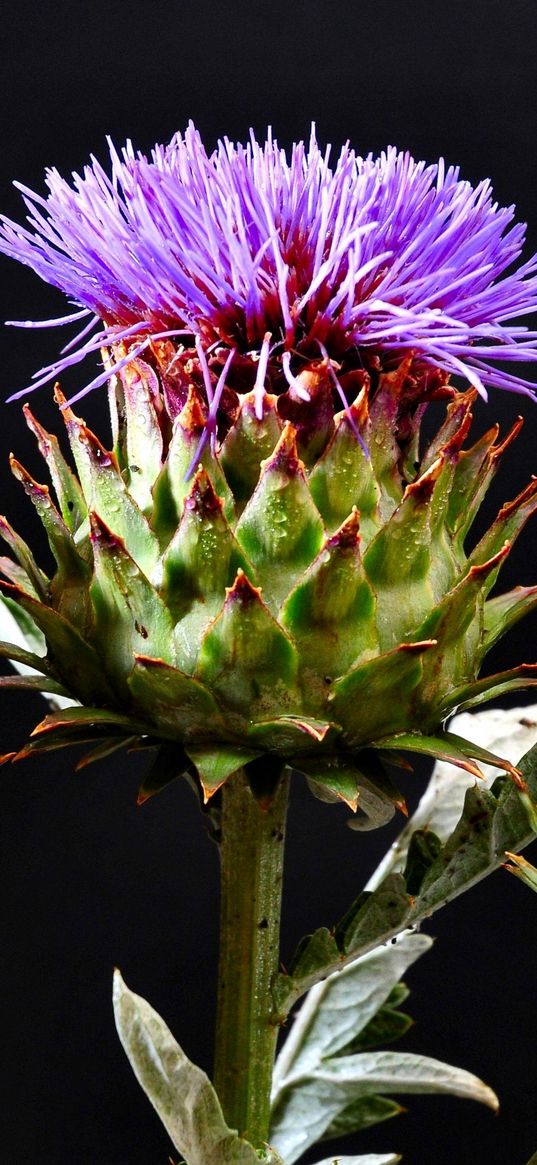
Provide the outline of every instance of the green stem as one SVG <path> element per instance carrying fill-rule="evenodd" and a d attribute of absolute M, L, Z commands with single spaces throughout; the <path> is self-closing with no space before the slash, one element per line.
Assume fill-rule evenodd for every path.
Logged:
<path fill-rule="evenodd" d="M 224 785 L 223 793 L 221 855 L 221 923 L 215 1068 L 215 1085 L 227 1122 L 258 1149 L 268 1141 L 271 1083 L 278 1028 L 272 1020 L 271 981 L 278 967 L 285 822 L 288 793 L 288 777 L 282 777 L 270 807 L 263 809 L 253 795 L 245 774 L 240 770 Z"/>

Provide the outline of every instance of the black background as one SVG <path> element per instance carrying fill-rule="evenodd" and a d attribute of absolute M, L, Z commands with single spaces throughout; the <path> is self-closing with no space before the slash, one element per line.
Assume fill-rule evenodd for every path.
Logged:
<path fill-rule="evenodd" d="M 66 175 L 94 153 L 105 160 L 105 134 L 145 149 L 194 119 L 210 146 L 220 134 L 243 139 L 252 125 L 261 138 L 269 122 L 283 145 L 307 134 L 313 118 L 322 142 L 350 139 L 361 154 L 393 143 L 431 161 L 442 154 L 474 182 L 491 175 L 500 203 L 517 202 L 520 217 L 530 222 L 528 254 L 537 248 L 537 108 L 535 102 L 537 35 L 534 0 L 370 0 L 280 3 L 154 0 L 148 3 L 23 1 L 4 10 L 2 23 L 1 210 L 21 219 L 23 211 L 12 177 L 40 190 L 44 166 L 55 165 Z M 190 1057 L 210 1069 L 217 931 L 217 855 L 189 790 L 179 783 L 141 809 L 136 809 L 137 763 L 114 762 L 74 775 L 72 756 L 2 768 L 2 1020 L 2 1156 L 9 1165 L 166 1165 L 170 1144 L 132 1075 L 113 1029 L 110 995 L 112 965 L 165 1016 Z M 449 1098 L 408 1098 L 409 1114 L 357 1137 L 340 1151 L 402 1151 L 408 1165 L 523 1165 L 537 1147 L 535 982 L 537 899 L 502 871 L 434 918 L 427 929 L 438 938 L 434 948 L 407 976 L 416 1023 L 405 1046 L 472 1069 L 498 1090 L 503 1104 L 498 1118 L 474 1104 Z M 389 828 L 364 838 L 345 829 L 345 812 L 316 803 L 296 782 L 291 810 L 283 942 L 284 960 L 304 932 L 340 917 L 391 840 Z M 536 471 L 537 409 L 525 399 L 495 392 L 479 412 L 478 426 L 526 413 L 527 423 L 485 509 L 488 517 Z M 63 313 L 63 298 L 27 270 L 2 261 L 0 318 L 42 318 Z M 1 409 L 0 506 L 34 542 L 40 534 L 8 473 L 7 454 L 12 448 L 38 470 L 17 404 Z M 26 384 L 35 369 L 54 357 L 61 334 L 8 331 L 2 335 L 1 397 Z M 15 748 L 44 711 L 44 703 L 17 694 L 4 697 L 0 748 Z M 534 528 L 519 543 L 505 572 L 505 584 L 537 582 Z M 495 658 L 499 666 L 535 658 L 535 619 L 518 628 Z M 106 434 L 105 400 L 96 393 L 83 410 L 101 434 Z M 32 401 L 42 421 L 57 425 L 45 388 Z M 422 782 L 419 775 L 406 785 L 412 803 Z M 76 372 L 63 380 L 67 391 L 81 384 Z"/>

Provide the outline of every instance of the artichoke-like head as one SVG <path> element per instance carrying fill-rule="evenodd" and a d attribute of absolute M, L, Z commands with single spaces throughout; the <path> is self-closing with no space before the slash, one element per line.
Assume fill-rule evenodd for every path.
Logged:
<path fill-rule="evenodd" d="M 536 602 L 536 587 L 488 597 L 513 540 L 537 502 L 535 483 L 501 510 L 491 528 L 471 550 L 466 537 L 502 451 L 495 430 L 465 449 L 473 396 L 449 388 L 449 376 L 461 376 L 482 395 L 490 387 L 535 394 L 515 365 L 537 361 L 537 332 L 518 322 L 537 307 L 537 255 L 518 266 L 525 228 L 494 200 L 488 181 L 472 188 L 453 166 L 427 165 L 393 149 L 361 159 L 347 144 L 333 165 L 313 136 L 286 153 L 270 134 L 265 144 L 220 142 L 209 155 L 193 125 L 148 156 L 112 147 L 110 173 L 95 160 L 70 182 L 49 170 L 47 198 L 24 189 L 27 225 L 0 219 L 0 249 L 66 293 L 75 311 L 49 324 L 82 322 L 82 329 L 34 380 L 35 388 L 102 348 L 106 367 L 73 400 L 112 377 L 113 448 L 111 452 L 60 401 L 78 476 L 27 411 L 50 471 L 57 500 L 13 463 L 46 528 L 57 566 L 48 579 L 7 522 L 0 527 L 13 558 L 3 561 L 5 602 L 38 649 L 32 654 L 7 644 L 3 655 L 38 673 L 16 681 L 77 702 L 37 728 L 23 753 L 79 740 L 93 741 L 92 759 L 124 745 L 159 747 L 157 762 L 142 784 L 142 798 L 184 770 L 197 775 L 207 798 L 239 767 L 246 767 L 255 791 L 267 796 L 283 765 L 303 772 L 319 796 L 344 800 L 356 810 L 358 825 L 381 823 L 401 800 L 384 767 L 407 750 L 448 757 L 473 771 L 486 754 L 441 729 L 451 711 L 534 681 L 531 666 L 480 680 L 483 658 L 498 636 Z M 420 419 L 432 398 L 445 399 L 446 415 L 428 449 L 420 441 Z"/>
<path fill-rule="evenodd" d="M 536 681 L 532 666 L 479 679 L 485 654 L 507 628 L 537 603 L 537 586 L 488 597 L 516 535 L 537 505 L 537 482 L 501 510 L 488 531 L 469 552 L 466 538 L 507 441 L 499 444 L 497 427 L 465 449 L 475 392 L 456 393 L 440 374 L 419 383 L 410 357 L 375 378 L 356 372 L 357 396 L 346 408 L 334 413 L 332 367 L 326 358 L 310 361 L 287 392 L 266 394 L 261 416 L 254 392 L 229 391 L 220 408 L 218 434 L 211 435 L 202 387 L 208 373 L 216 385 L 226 354 L 216 349 L 204 370 L 195 349 L 182 351 L 166 366 L 162 347 L 156 346 L 150 363 L 137 357 L 112 379 L 113 450 L 109 452 L 58 395 L 77 473 L 72 472 L 55 437 L 45 432 L 26 407 L 26 416 L 48 465 L 56 499 L 13 461 L 13 467 L 44 524 L 57 566 L 48 578 L 5 520 L 0 528 L 14 558 L 2 560 L 4 602 L 43 651 L 31 655 L 7 644 L 2 654 L 37 670 L 38 677 L 10 677 L 7 683 L 33 686 L 77 702 L 46 717 L 18 755 L 84 741 L 93 743 L 85 762 L 125 746 L 159 748 L 140 791 L 141 800 L 184 771 L 196 775 L 207 800 L 238 767 L 245 767 L 258 794 L 265 797 L 284 766 L 302 772 L 321 799 L 341 799 L 357 811 L 356 823 L 367 828 L 387 820 L 402 800 L 386 768 L 408 751 L 447 757 L 473 772 L 488 754 L 441 729 L 450 712 Z M 420 452 L 420 422 L 429 396 L 443 398 L 445 415 L 429 446 Z M 173 389 L 178 403 L 173 423 L 162 403 Z"/>

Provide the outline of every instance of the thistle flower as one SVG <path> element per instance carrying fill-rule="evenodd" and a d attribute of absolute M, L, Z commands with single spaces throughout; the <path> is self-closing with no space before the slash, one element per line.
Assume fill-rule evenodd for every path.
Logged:
<path fill-rule="evenodd" d="M 270 138 L 265 147 L 223 144 L 208 158 L 193 127 L 147 160 L 126 149 L 121 160 L 113 150 L 110 179 L 95 161 L 71 187 L 52 172 L 48 200 L 26 193 L 34 234 L 4 220 L 2 248 L 68 293 L 88 323 L 58 361 L 36 377 L 36 386 L 101 345 L 108 367 L 92 384 L 110 378 L 114 449 L 109 452 L 58 395 L 79 479 L 27 408 L 25 413 L 48 465 L 58 503 L 14 461 L 12 465 L 45 525 L 58 568 L 49 579 L 5 519 L 0 530 L 14 558 L 2 560 L 4 601 L 42 650 L 30 654 L 5 643 L 2 654 L 39 672 L 30 685 L 74 698 L 78 706 L 44 719 L 21 754 L 78 741 L 94 741 L 87 762 L 125 745 L 160 747 L 157 763 L 142 783 L 142 799 L 184 770 L 197 774 L 207 798 L 240 766 L 260 794 L 285 765 L 304 773 L 316 794 L 358 807 L 358 825 L 379 825 L 403 802 L 383 765 L 408 750 L 446 756 L 474 773 L 489 754 L 441 729 L 450 712 L 536 681 L 531 664 L 497 676 L 477 678 L 487 652 L 505 630 L 537 603 L 537 586 L 488 597 L 515 536 L 537 507 L 536 482 L 505 507 L 474 548 L 466 538 L 504 448 L 496 428 L 465 449 L 475 394 L 489 384 L 529 392 L 529 383 L 496 367 L 496 362 L 535 359 L 537 333 L 505 321 L 533 310 L 537 301 L 537 257 L 500 279 L 521 250 L 523 229 L 493 203 L 487 182 L 473 190 L 452 168 L 428 167 L 394 151 L 361 161 L 345 146 L 333 171 L 315 143 L 295 146 L 289 161 Z M 420 449 L 420 423 L 431 398 L 446 399 L 446 415 L 428 449 Z M 464 374 L 474 387 L 462 395 L 449 385 L 450 373 Z M 9 677 L 7 683 L 28 686 L 28 677 Z"/>
<path fill-rule="evenodd" d="M 188 336 L 206 349 L 219 344 L 234 355 L 244 377 L 244 356 L 257 359 L 255 382 L 260 410 L 266 380 L 280 392 L 322 348 L 345 369 L 393 366 L 411 352 L 421 368 L 463 375 L 482 394 L 488 384 L 533 394 L 533 384 L 496 366 L 498 362 L 535 361 L 537 332 L 508 322 L 536 310 L 537 300 L 537 255 L 506 276 L 523 247 L 524 225 L 513 225 L 514 207 L 498 208 L 487 180 L 474 188 L 459 177 L 459 168 L 425 164 L 391 148 L 377 158 L 359 158 L 346 144 L 332 169 L 328 150 L 322 155 L 312 131 L 309 146 L 294 144 L 289 160 L 270 135 L 263 147 L 253 137 L 245 147 L 224 139 L 210 156 L 192 124 L 183 136 L 177 134 L 168 146 L 156 146 L 148 160 L 128 144 L 120 157 L 110 142 L 111 175 L 95 159 L 69 184 L 54 169 L 47 173 L 47 199 L 20 186 L 28 209 L 29 230 L 2 218 L 0 248 L 70 296 L 76 311 L 39 327 L 85 319 L 83 331 L 67 345 L 62 358 L 36 375 L 34 388 L 91 352 L 135 340 L 138 352 L 161 338 Z"/>

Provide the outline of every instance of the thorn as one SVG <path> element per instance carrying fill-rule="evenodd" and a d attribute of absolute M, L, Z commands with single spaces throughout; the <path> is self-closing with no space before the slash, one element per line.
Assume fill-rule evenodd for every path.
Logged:
<path fill-rule="evenodd" d="M 251 604 L 258 601 L 262 602 L 261 593 L 261 588 L 257 588 L 252 584 L 242 568 L 238 568 L 236 576 L 233 585 L 225 588 L 226 592 L 226 605 L 231 602 L 237 601 L 244 606 Z"/>
<path fill-rule="evenodd" d="M 188 387 L 188 393 L 187 398 L 183 407 L 177 418 L 177 422 L 184 431 L 197 436 L 199 432 L 205 429 L 207 419 L 206 410 L 204 409 L 202 399 L 194 385 L 191 382 Z"/>
<path fill-rule="evenodd" d="M 286 421 L 280 437 L 270 457 L 261 462 L 261 468 L 263 472 L 270 471 L 279 471 L 286 472 L 290 477 L 304 472 L 304 463 L 298 458 L 297 441 L 297 431 L 295 427 L 290 421 Z"/>
<path fill-rule="evenodd" d="M 50 498 L 50 491 L 48 486 L 37 482 L 11 452 L 9 458 L 10 467 L 12 472 L 15 477 L 23 486 L 28 495 L 37 494 L 46 498 Z"/>
<path fill-rule="evenodd" d="M 403 652 L 419 654 L 433 647 L 437 646 L 438 640 L 434 639 L 430 639 L 413 643 L 404 644 L 400 644 L 397 650 Z"/>
<path fill-rule="evenodd" d="M 524 424 L 524 418 L 519 416 L 501 443 L 491 449 L 490 456 L 493 461 L 499 460 L 507 449 L 516 438 L 518 435 Z"/>
<path fill-rule="evenodd" d="M 502 548 L 490 559 L 483 563 L 474 565 L 470 568 L 466 577 L 475 579 L 481 576 L 486 577 L 489 573 L 503 562 L 509 554 L 513 544 L 507 539 Z"/>
<path fill-rule="evenodd" d="M 505 505 L 500 509 L 497 520 L 501 520 L 509 517 L 512 513 L 517 511 L 525 502 L 533 498 L 537 493 L 537 477 L 533 476 L 528 484 L 515 499 Z"/>
<path fill-rule="evenodd" d="M 359 546 L 361 539 L 359 531 L 359 526 L 360 514 L 356 506 L 353 506 L 351 513 L 334 533 L 327 539 L 323 550 L 352 550 Z"/>
<path fill-rule="evenodd" d="M 436 483 L 442 471 L 444 464 L 444 455 L 440 454 L 426 471 L 418 478 L 406 486 L 403 497 L 403 502 L 409 497 L 415 498 L 418 504 L 426 504 L 429 500 L 433 492 Z"/>
<path fill-rule="evenodd" d="M 185 500 L 185 508 L 203 519 L 222 514 L 223 510 L 223 500 L 216 493 L 207 473 L 200 464 L 192 480 L 189 492 Z"/>

